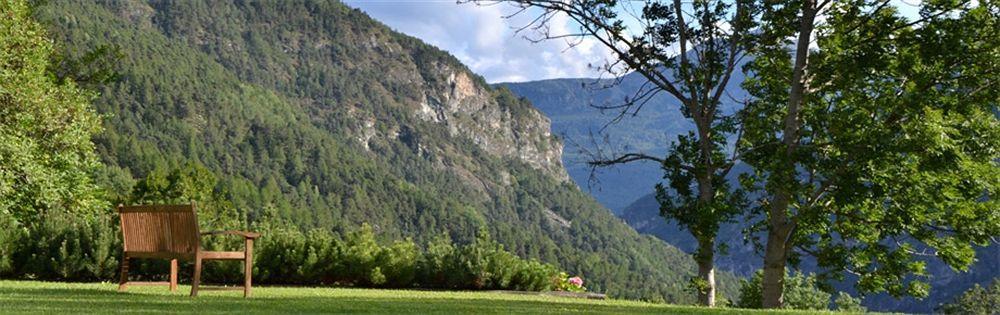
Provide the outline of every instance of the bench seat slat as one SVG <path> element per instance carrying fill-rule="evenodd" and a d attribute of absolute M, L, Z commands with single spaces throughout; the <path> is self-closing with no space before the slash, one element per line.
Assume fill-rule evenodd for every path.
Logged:
<path fill-rule="evenodd" d="M 163 259 L 171 259 L 192 260 L 196 257 L 194 253 L 181 253 L 159 252 L 133 252 L 128 252 L 124 254 L 130 258 L 140 258 Z"/>
<path fill-rule="evenodd" d="M 244 252 L 226 251 L 202 251 L 201 254 L 202 259 L 209 260 L 242 260 L 246 257 Z"/>

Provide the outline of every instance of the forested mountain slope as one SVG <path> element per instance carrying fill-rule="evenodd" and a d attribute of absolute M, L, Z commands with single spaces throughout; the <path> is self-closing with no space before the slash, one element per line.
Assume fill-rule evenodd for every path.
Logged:
<path fill-rule="evenodd" d="M 52 1 L 35 10 L 67 55 L 78 56 L 97 47 L 117 47 L 123 57 L 115 62 L 120 79 L 100 87 L 96 106 L 105 119 L 105 131 L 96 138 L 98 154 L 108 166 L 100 178 L 113 195 L 129 191 L 139 177 L 190 162 L 204 165 L 220 179 L 215 191 L 233 202 L 232 209 L 245 221 L 344 231 L 368 222 L 384 239 L 412 238 L 423 241 L 445 232 L 458 242 L 471 240 L 479 229 L 486 229 L 496 240 L 520 255 L 554 263 L 586 278 L 588 288 L 621 297 L 654 299 L 682 303 L 694 301 L 686 286 L 695 266 L 688 255 L 652 237 L 638 234 L 570 182 L 561 163 L 561 143 L 549 133 L 549 120 L 529 103 L 500 88 L 492 88 L 447 53 L 389 29 L 360 12 L 337 2 L 273 2 L 235 3 L 210 1 L 146 2 L 124 0 L 97 3 Z M 724 273 L 720 278 L 724 294 L 734 296 L 735 279 Z"/>

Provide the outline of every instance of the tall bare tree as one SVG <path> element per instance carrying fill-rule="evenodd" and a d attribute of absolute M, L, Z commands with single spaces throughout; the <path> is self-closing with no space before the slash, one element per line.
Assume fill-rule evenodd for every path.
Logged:
<path fill-rule="evenodd" d="M 594 40 L 613 53 L 615 58 L 598 67 L 619 82 L 626 74 L 636 73 L 647 81 L 620 103 L 595 105 L 601 109 L 617 111 L 616 122 L 627 116 L 636 115 L 647 105 L 669 108 L 675 104 L 650 104 L 656 95 L 666 93 L 679 103 L 678 108 L 693 125 L 694 132 L 678 136 L 666 157 L 652 156 L 638 151 L 599 156 L 589 163 L 596 168 L 638 161 L 654 161 L 661 164 L 670 186 L 657 185 L 656 190 L 663 217 L 676 221 L 690 232 L 699 244 L 694 256 L 698 266 L 698 275 L 692 282 L 703 305 L 714 306 L 716 293 L 714 258 L 716 235 L 720 225 L 731 220 L 743 210 L 743 195 L 735 188 L 727 184 L 726 177 L 739 157 L 729 153 L 741 131 L 738 117 L 730 113 L 723 113 L 720 107 L 731 77 L 738 71 L 754 42 L 754 30 L 759 7 L 754 1 L 648 1 L 642 2 L 607 0 L 513 0 L 500 2 L 513 5 L 517 10 L 512 16 L 530 16 L 530 21 L 519 30 L 531 41 L 562 39 L 572 44 L 584 39 Z M 567 17 L 578 26 L 577 32 L 567 34 L 551 32 L 551 21 L 557 17 Z M 472 1 L 482 5 L 493 5 L 499 1 Z"/>

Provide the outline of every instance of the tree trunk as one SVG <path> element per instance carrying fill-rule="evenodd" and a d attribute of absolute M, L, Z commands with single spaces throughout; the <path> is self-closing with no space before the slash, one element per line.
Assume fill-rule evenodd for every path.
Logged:
<path fill-rule="evenodd" d="M 764 309 L 779 308 L 783 305 L 783 293 L 785 273 L 785 268 L 792 229 L 792 226 L 787 217 L 786 212 L 788 204 L 787 199 L 787 194 L 779 194 L 775 199 L 770 210 L 769 228 L 764 260 L 762 286 L 762 305 Z"/>
<path fill-rule="evenodd" d="M 698 233 L 692 233 L 698 241 L 698 247 L 695 254 L 695 259 L 698 266 L 698 277 L 707 287 L 703 288 L 699 288 L 698 296 L 698 300 L 701 305 L 711 307 L 715 307 L 716 284 L 715 280 L 714 255 L 714 250 L 715 236 L 717 232 L 717 227 L 716 230 L 708 231 L 701 231 Z M 715 193 L 715 188 L 712 182 L 712 176 L 714 172 L 714 168 L 710 159 L 710 143 L 708 139 L 708 132 L 699 127 L 700 139 L 700 144 L 703 157 L 702 162 L 705 166 L 705 170 L 697 176 L 698 187 L 699 191 L 699 203 L 702 205 L 710 205 L 713 201 Z"/>
<path fill-rule="evenodd" d="M 785 275 L 785 266 L 792 244 L 791 239 L 795 223 L 787 217 L 792 193 L 787 188 L 789 184 L 797 180 L 794 155 L 800 140 L 799 133 L 801 121 L 799 113 L 804 101 L 806 86 L 806 70 L 810 43 L 818 8 L 815 0 L 805 0 L 803 4 L 790 85 L 788 108 L 784 123 L 782 141 L 785 147 L 783 169 L 777 170 L 771 180 L 779 181 L 769 208 L 769 228 L 764 260 L 764 272 L 762 282 L 762 307 L 767 308 L 781 308 L 783 301 L 783 287 Z"/>
<path fill-rule="evenodd" d="M 709 285 L 703 290 L 699 290 L 698 297 L 699 304 L 710 307 L 715 307 L 716 287 L 714 261 L 714 238 L 702 241 L 699 241 L 699 247 L 696 254 L 696 261 L 698 265 L 698 278 Z"/>

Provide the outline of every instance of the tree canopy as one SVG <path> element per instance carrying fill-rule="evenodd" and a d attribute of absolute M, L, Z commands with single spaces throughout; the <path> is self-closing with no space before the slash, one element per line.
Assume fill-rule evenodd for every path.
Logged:
<path fill-rule="evenodd" d="M 767 20 L 761 32 L 764 43 L 755 54 L 745 86 L 754 98 L 745 109 L 744 159 L 755 171 L 742 179 L 745 186 L 764 195 L 759 204 L 767 218 L 768 239 L 765 256 L 764 305 L 771 308 L 781 304 L 781 283 L 786 263 L 796 263 L 800 254 L 814 255 L 825 279 L 843 279 L 849 273 L 861 292 L 887 292 L 893 295 L 927 295 L 923 256 L 934 257 L 961 271 L 974 261 L 974 245 L 985 245 L 1000 232 L 1000 207 L 995 197 L 1000 190 L 1000 123 L 997 118 L 1000 40 L 996 35 L 1000 10 L 995 3 L 933 1 L 922 3 L 919 19 L 911 22 L 884 1 L 805 1 L 770 7 L 764 14 Z"/>
<path fill-rule="evenodd" d="M 91 102 L 95 95 L 82 89 L 72 81 L 57 80 L 50 72 L 51 61 L 54 56 L 54 43 L 45 36 L 45 28 L 31 19 L 28 5 L 22 1 L 1 1 L 0 8 L 5 17 L 0 22 L 0 213 L 5 218 L 10 218 L 22 224 L 32 224 L 39 214 L 51 212 L 95 213 L 106 206 L 97 193 L 97 188 L 90 176 L 100 166 L 91 137 L 101 131 L 101 120 Z"/>

